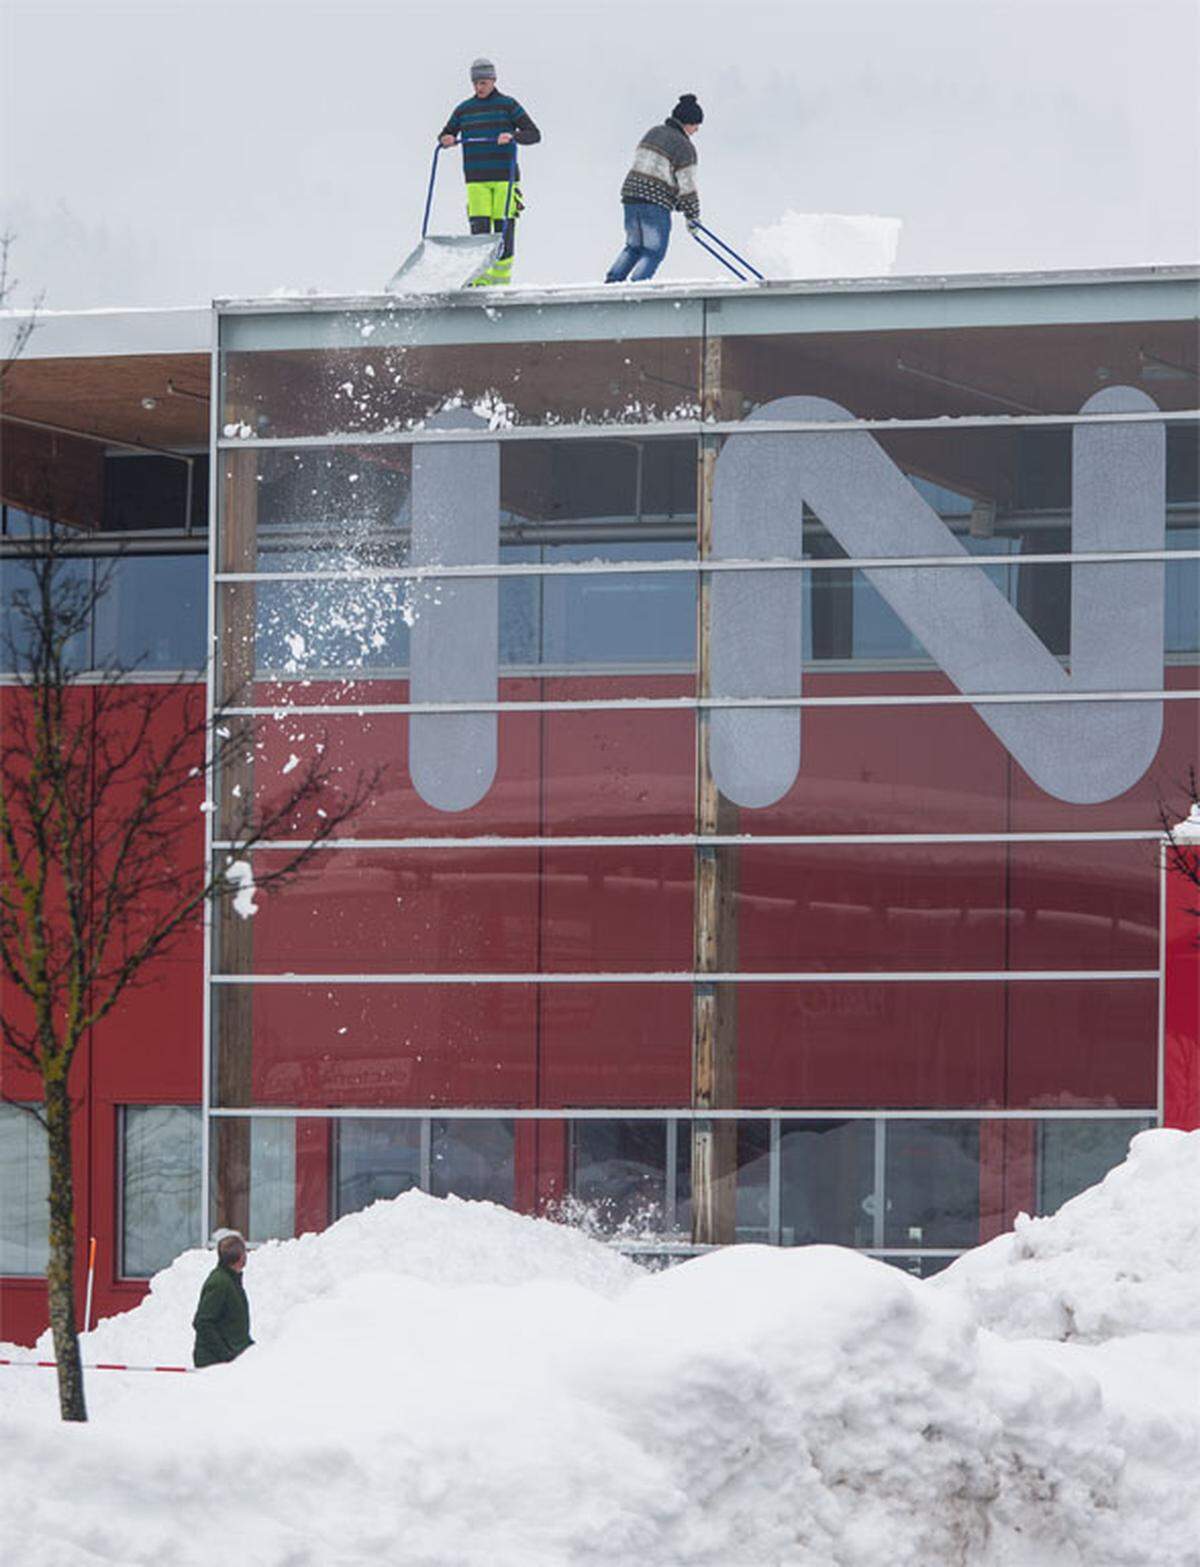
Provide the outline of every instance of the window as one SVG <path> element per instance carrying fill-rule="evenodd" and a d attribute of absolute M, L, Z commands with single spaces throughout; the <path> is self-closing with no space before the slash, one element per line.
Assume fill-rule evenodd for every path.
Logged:
<path fill-rule="evenodd" d="M 28 1111 L 17 1104 L 0 1104 L 0 1275 L 15 1276 L 44 1274 L 48 1259 L 49 1179 L 45 1131 Z"/>
<path fill-rule="evenodd" d="M 599 1225 L 606 1230 L 628 1224 L 640 1228 L 662 1228 L 667 1208 L 667 1129 L 664 1121 L 591 1119 L 572 1122 L 571 1194 L 594 1211 Z"/>
<path fill-rule="evenodd" d="M 80 596 L 90 595 L 96 582 L 107 582 L 84 627 L 69 642 L 65 654 L 71 670 L 79 672 L 113 663 L 140 671 L 166 671 L 173 674 L 199 670 L 205 662 L 207 606 L 207 558 L 200 554 L 109 557 L 68 557 L 62 560 L 60 582 L 77 584 Z M 0 658 L 7 665 L 10 638 L 23 665 L 29 657 L 29 629 L 20 608 L 29 601 L 35 581 L 28 561 L 16 556 L 0 557 Z"/>
<path fill-rule="evenodd" d="M 135 1106 L 124 1106 L 121 1118 L 121 1276 L 147 1278 L 169 1265 L 180 1252 L 199 1243 L 201 1232 L 200 1146 L 201 1142 L 201 1114 L 197 1107 L 172 1105 Z"/>
<path fill-rule="evenodd" d="M 188 524 L 188 463 L 179 456 L 132 453 L 106 456 L 104 466 L 104 495 L 103 528 L 110 532 L 161 530 L 183 530 Z M 196 454 L 192 459 L 191 525 L 193 529 L 205 527 L 207 522 L 208 457 Z"/>
<path fill-rule="evenodd" d="M 1126 1157 L 1132 1137 L 1154 1124 L 1151 1119 L 1075 1119 L 1048 1120 L 1039 1127 L 1037 1210 L 1038 1214 L 1052 1214 L 1067 1201 L 1101 1180 Z"/>
<path fill-rule="evenodd" d="M 417 1120 L 344 1118 L 337 1123 L 336 1212 L 339 1217 L 365 1208 L 377 1200 L 393 1198 L 420 1185 L 420 1124 Z"/>
<path fill-rule="evenodd" d="M 463 1119 L 434 1119 L 431 1126 L 430 1191 L 436 1196 L 454 1195 L 466 1199 L 489 1201 L 511 1207 L 514 1202 L 514 1129 L 511 1120 Z"/>

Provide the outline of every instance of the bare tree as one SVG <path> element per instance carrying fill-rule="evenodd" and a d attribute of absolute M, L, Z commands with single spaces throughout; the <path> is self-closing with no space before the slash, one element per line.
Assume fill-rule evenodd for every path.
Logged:
<path fill-rule="evenodd" d="M 37 325 L 37 318 L 43 303 L 43 296 L 39 294 L 30 309 L 19 314 L 15 319 L 9 344 L 0 360 L 0 390 L 12 366 L 24 351 Z M 6 232 L 0 236 L 0 310 L 6 307 L 17 286 L 17 281 L 11 274 L 11 260 L 15 237 L 11 232 Z"/>
<path fill-rule="evenodd" d="M 1183 789 L 1182 820 L 1178 808 L 1170 807 L 1160 800 L 1159 817 L 1165 840 L 1165 862 L 1168 873 L 1180 877 L 1193 888 L 1197 903 L 1187 911 L 1200 921 L 1200 844 L 1197 837 L 1197 823 L 1200 819 L 1200 774 L 1194 764 L 1189 770 Z"/>
<path fill-rule="evenodd" d="M 75 1315 L 74 1265 L 75 1239 L 71 1072 L 80 1043 L 184 933 L 197 927 L 206 903 L 238 901 L 292 877 L 321 843 L 358 813 L 378 784 L 378 772 L 340 779 L 320 735 L 307 728 L 308 762 L 272 772 L 269 787 L 254 782 L 263 743 L 234 695 L 207 717 L 204 692 L 194 676 L 156 684 L 137 680 L 137 668 L 112 662 L 79 681 L 83 661 L 72 655 L 109 587 L 112 565 L 79 572 L 65 527 L 52 523 L 22 551 L 28 586 L 12 594 L 5 638 L 12 683 L 6 691 L 0 758 L 0 964 L 11 998 L 0 1019 L 4 1052 L 40 1078 L 41 1103 L 29 1108 L 47 1134 L 50 1194 L 48 1289 L 62 1419 L 87 1419 Z M 196 812 L 213 808 L 221 803 L 222 863 L 206 863 L 197 847 Z M 256 845 L 281 836 L 301 846 L 271 853 L 268 872 L 255 876 L 250 857 Z"/>

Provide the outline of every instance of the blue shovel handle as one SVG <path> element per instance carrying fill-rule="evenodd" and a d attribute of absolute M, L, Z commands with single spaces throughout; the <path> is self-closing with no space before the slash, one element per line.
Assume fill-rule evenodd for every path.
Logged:
<path fill-rule="evenodd" d="M 739 281 L 748 281 L 747 272 L 760 281 L 764 281 L 763 274 L 718 236 L 695 219 L 690 226 L 692 236 L 700 246 L 716 259 L 737 277 Z M 726 256 L 732 257 L 746 272 L 741 272 Z M 713 245 L 706 243 L 701 234 L 713 241 Z M 719 246 L 720 250 L 713 248 Z"/>
<path fill-rule="evenodd" d="M 439 155 L 444 149 L 440 139 L 435 145 L 428 185 L 421 230 L 422 241 L 427 236 L 427 232 L 435 186 Z M 515 173 L 517 157 L 517 145 L 514 140 L 510 145 L 508 190 L 505 203 L 506 223 L 504 234 L 507 239 L 514 217 L 511 212 L 515 182 Z M 478 142 L 491 141 L 492 138 L 475 137 L 477 138 L 462 138 L 463 142 Z"/>

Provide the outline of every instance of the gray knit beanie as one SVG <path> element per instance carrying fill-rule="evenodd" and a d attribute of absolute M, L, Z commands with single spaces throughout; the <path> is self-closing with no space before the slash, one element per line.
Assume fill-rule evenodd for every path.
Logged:
<path fill-rule="evenodd" d="M 495 64 L 485 57 L 478 57 L 470 64 L 470 78 L 472 83 L 485 79 L 495 79 L 497 74 Z"/>

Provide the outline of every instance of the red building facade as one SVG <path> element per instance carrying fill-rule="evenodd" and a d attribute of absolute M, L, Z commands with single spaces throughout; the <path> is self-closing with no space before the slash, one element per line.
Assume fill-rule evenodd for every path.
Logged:
<path fill-rule="evenodd" d="M 290 884 L 243 921 L 228 908 L 97 1033 L 83 1068 L 85 1232 L 100 1236 L 99 1311 L 137 1298 L 137 1277 L 222 1223 L 258 1239 L 298 1233 L 413 1185 L 540 1210 L 571 1200 L 604 1228 L 677 1242 L 845 1243 L 927 1274 L 1028 1211 L 1047 1211 L 1104 1174 L 1142 1126 L 1195 1123 L 1197 954 L 1160 869 L 1159 816 L 1197 758 L 1198 516 L 1194 274 L 1180 272 L 856 286 L 513 296 L 502 303 L 351 301 L 220 308 L 211 377 L 210 701 L 235 700 L 254 743 L 191 830 L 230 859 L 244 802 L 267 804 L 317 745 L 343 781 L 379 770 L 368 807 Z M 3 1283 L 4 1337 L 29 1336 L 45 1293 L 11 1271 Z M 164 552 L 145 579 L 192 571 Z"/>

